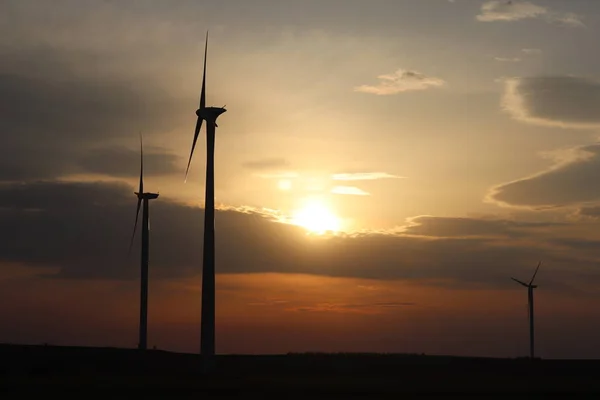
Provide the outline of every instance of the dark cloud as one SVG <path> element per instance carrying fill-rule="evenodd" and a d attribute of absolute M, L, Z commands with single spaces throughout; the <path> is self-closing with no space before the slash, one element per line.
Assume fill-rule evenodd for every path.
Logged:
<path fill-rule="evenodd" d="M 556 245 L 570 248 L 579 251 L 592 251 L 598 255 L 600 255 L 600 240 L 590 240 L 578 238 L 557 238 L 550 240 L 551 243 Z"/>
<path fill-rule="evenodd" d="M 306 306 L 290 307 L 289 310 L 300 312 L 341 312 L 346 313 L 350 311 L 360 312 L 367 311 L 370 313 L 385 309 L 405 307 L 415 306 L 415 303 L 411 302 L 386 302 L 384 303 L 365 303 L 361 304 L 357 303 L 320 303 L 313 306 Z"/>
<path fill-rule="evenodd" d="M 449 228 L 442 228 L 435 238 L 412 237 L 395 234 L 365 233 L 325 238 L 308 236 L 301 228 L 275 221 L 271 216 L 247 209 L 217 211 L 217 270 L 221 273 L 252 273 L 261 272 L 304 273 L 330 276 L 381 279 L 416 279 L 439 284 L 467 286 L 474 284 L 498 286 L 509 285 L 508 276 L 519 273 L 520 268 L 535 265 L 540 258 L 560 269 L 576 264 L 588 265 L 591 261 L 587 258 L 581 259 L 544 244 L 542 240 L 532 241 L 503 238 L 442 238 Z M 0 239 L 0 260 L 24 263 L 35 266 L 52 266 L 61 268 L 57 276 L 73 278 L 135 279 L 138 275 L 139 243 L 136 239 L 133 255 L 128 259 L 127 250 L 134 220 L 135 200 L 132 187 L 119 183 L 35 182 L 37 183 L 0 185 L 0 224 L 3 228 Z M 151 203 L 151 267 L 154 275 L 165 277 L 180 277 L 200 274 L 201 268 L 203 211 L 199 208 L 179 204 L 163 196 Z M 468 233 L 468 226 L 450 231 Z M 479 234 L 483 230 L 475 223 L 474 228 Z M 510 227 L 516 231 L 520 227 L 515 224 Z M 428 234 L 435 234 L 431 225 Z"/>
<path fill-rule="evenodd" d="M 405 229 L 404 233 L 410 235 L 437 237 L 493 237 L 498 236 L 515 237 L 526 236 L 531 233 L 531 229 L 544 228 L 560 225 L 559 223 L 541 222 L 526 222 L 509 220 L 450 217 L 419 216 L 411 219 L 409 226 Z"/>
<path fill-rule="evenodd" d="M 503 99 L 503 107 L 516 119 L 535 124 L 572 128 L 600 128 L 600 115 L 597 111 L 600 106 L 600 82 L 588 78 L 567 76 L 543 76 L 539 77 L 521 77 L 505 79 L 505 91 Z"/>
<path fill-rule="evenodd" d="M 600 206 L 589 206 L 587 207 L 583 207 L 578 210 L 577 213 L 580 216 L 586 217 L 594 219 L 600 218 Z"/>
<path fill-rule="evenodd" d="M 594 144 L 574 148 L 559 153 L 555 164 L 547 170 L 537 174 L 500 185 L 492 189 L 488 197 L 491 200 L 505 205 L 535 208 L 546 208 L 563 206 L 600 200 L 600 187 L 597 183 L 600 179 L 600 144 Z"/>
<path fill-rule="evenodd" d="M 281 168 L 289 166 L 289 162 L 282 158 L 265 158 L 265 159 L 249 161 L 245 162 L 242 164 L 245 168 L 257 170 L 265 170 Z"/>
<path fill-rule="evenodd" d="M 169 124 L 176 106 L 159 88 L 134 79 L 118 79 L 106 74 L 94 73 L 94 59 L 91 55 L 81 56 L 80 52 L 69 52 L 41 47 L 19 51 L 1 52 L 4 64 L 0 68 L 0 161 L 0 180 L 48 179 L 74 172 L 80 153 L 88 148 L 104 145 L 111 140 L 133 137 L 142 129 L 150 134 L 173 128 Z"/>
<path fill-rule="evenodd" d="M 362 308 L 366 307 L 385 308 L 390 308 L 410 306 L 414 306 L 416 304 L 412 302 L 386 302 L 384 303 L 376 303 L 354 304 L 343 304 L 342 307 L 345 308 Z"/>
<path fill-rule="evenodd" d="M 78 164 L 84 171 L 101 174 L 124 177 L 139 176 L 140 160 L 140 155 L 139 150 L 137 151 L 121 146 L 108 147 L 93 149 L 89 150 L 79 157 Z M 182 168 L 178 163 L 182 157 L 167 153 L 165 149 L 146 148 L 144 150 L 144 176 L 151 175 L 159 175 L 182 172 Z"/>

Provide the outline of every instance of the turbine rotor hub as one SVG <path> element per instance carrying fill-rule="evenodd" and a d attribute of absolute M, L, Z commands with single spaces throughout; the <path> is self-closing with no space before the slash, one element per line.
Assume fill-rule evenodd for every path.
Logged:
<path fill-rule="evenodd" d="M 223 113 L 227 111 L 225 108 L 221 107 L 206 107 L 203 109 L 199 109 L 196 111 L 196 115 L 204 120 L 208 121 L 206 122 L 212 121 L 216 121 L 217 118 Z"/>

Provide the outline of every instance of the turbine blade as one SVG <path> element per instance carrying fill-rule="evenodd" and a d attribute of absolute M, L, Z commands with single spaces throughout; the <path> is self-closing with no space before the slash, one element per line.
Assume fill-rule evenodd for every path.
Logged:
<path fill-rule="evenodd" d="M 529 284 L 531 285 L 533 282 L 535 278 L 541 264 L 541 260 L 538 264 L 538 265 L 533 275 Z"/>
<path fill-rule="evenodd" d="M 205 48 L 204 59 L 203 76 L 201 94 L 199 107 L 201 110 L 205 108 L 206 98 L 206 90 L 205 86 L 206 78 L 207 53 L 208 39 L 208 32 L 207 30 L 206 37 Z"/>
<path fill-rule="evenodd" d="M 140 163 L 140 173 L 139 188 L 138 192 L 140 195 L 143 194 L 143 145 L 141 131 L 140 134 L 140 156 L 141 154 Z"/>
<path fill-rule="evenodd" d="M 135 236 L 137 224 L 138 222 L 139 212 L 142 200 L 140 196 L 138 196 L 137 208 L 136 212 L 136 216 L 135 220 L 134 227 L 130 243 L 129 250 L 128 254 L 130 254 L 133 243 L 134 238 Z"/>
<path fill-rule="evenodd" d="M 511 277 L 511 279 L 520 284 L 526 287 L 527 287 L 530 286 L 525 283 L 515 278 Z"/>
<path fill-rule="evenodd" d="M 202 125 L 202 121 L 203 121 L 201 117 L 198 117 L 196 125 L 195 130 L 193 141 L 186 171 L 185 178 L 184 182 L 187 181 L 187 178 L 192 158 L 195 147 L 199 134 Z"/>

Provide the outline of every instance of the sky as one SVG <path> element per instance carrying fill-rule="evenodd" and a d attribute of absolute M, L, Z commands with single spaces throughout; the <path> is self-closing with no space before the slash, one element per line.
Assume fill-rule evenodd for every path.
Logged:
<path fill-rule="evenodd" d="M 500 1 L 472 0 L 203 0 L 53 0 L 0 0 L 0 227 L 0 342 L 129 347 L 137 346 L 139 299 L 139 232 L 130 257 L 127 253 L 135 217 L 140 131 L 144 139 L 145 190 L 161 193 L 151 204 L 149 319 L 149 345 L 172 351 L 199 352 L 205 154 L 204 127 L 187 180 L 183 182 L 199 103 L 205 35 L 208 29 L 207 105 L 228 108 L 219 119 L 216 144 L 216 186 L 217 352 L 254 354 L 311 351 L 393 352 L 508 357 L 528 355 L 527 292 L 509 277 L 528 281 L 540 260 L 542 265 L 536 279 L 536 350 L 544 358 L 600 358 L 600 232 L 600 52 L 600 4 L 595 0 Z"/>

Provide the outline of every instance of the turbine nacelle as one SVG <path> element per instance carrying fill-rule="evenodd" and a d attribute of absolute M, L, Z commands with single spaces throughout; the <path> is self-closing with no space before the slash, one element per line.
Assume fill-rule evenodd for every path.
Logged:
<path fill-rule="evenodd" d="M 139 199 L 144 199 L 151 200 L 155 199 L 159 197 L 159 194 L 151 193 L 144 193 L 134 192 L 134 193 L 138 198 Z"/>
<path fill-rule="evenodd" d="M 207 121 L 207 123 L 210 122 L 216 122 L 216 121 L 219 116 L 227 111 L 224 107 L 204 107 L 206 108 L 201 108 L 196 111 L 196 115 L 200 118 Z"/>

